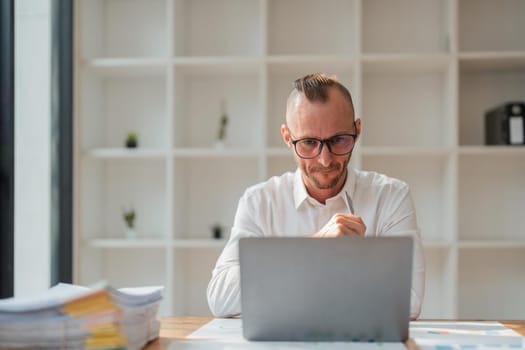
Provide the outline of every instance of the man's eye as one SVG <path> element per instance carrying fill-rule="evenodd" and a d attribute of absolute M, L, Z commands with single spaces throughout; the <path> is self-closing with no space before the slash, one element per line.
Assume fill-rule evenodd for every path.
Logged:
<path fill-rule="evenodd" d="M 315 146 L 317 144 L 317 140 L 311 139 L 306 139 L 302 140 L 302 143 L 306 146 Z"/>
<path fill-rule="evenodd" d="M 345 143 L 346 141 L 346 137 L 342 136 L 335 136 L 331 138 L 330 141 L 331 144 L 336 144 Z"/>

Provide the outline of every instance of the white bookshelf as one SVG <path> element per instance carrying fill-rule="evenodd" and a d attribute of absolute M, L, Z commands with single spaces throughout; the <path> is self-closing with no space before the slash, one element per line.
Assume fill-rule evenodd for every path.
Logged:
<path fill-rule="evenodd" d="M 286 100 L 293 80 L 313 70 L 334 74 L 351 89 L 358 116 L 363 119 L 363 134 L 352 159 L 352 166 L 381 172 L 406 180 L 411 186 L 422 232 L 427 268 L 427 285 L 422 318 L 518 318 L 525 313 L 523 297 L 525 252 L 525 147 L 483 146 L 483 114 L 486 109 L 507 101 L 525 100 L 525 2 L 516 0 L 76 0 L 75 169 L 75 283 L 88 284 L 105 278 L 117 286 L 160 284 L 167 286 L 160 314 L 209 315 L 205 292 L 212 268 L 227 239 L 239 197 L 247 186 L 296 168 L 278 130 L 284 118 Z M 126 239 L 121 209 L 132 204 L 137 211 L 137 239 Z M 223 101 L 229 118 L 225 148 L 214 147 Z M 124 148 L 125 134 L 131 131 L 139 132 L 139 149 Z M 218 222 L 225 226 L 224 239 L 211 239 L 211 225 Z"/>

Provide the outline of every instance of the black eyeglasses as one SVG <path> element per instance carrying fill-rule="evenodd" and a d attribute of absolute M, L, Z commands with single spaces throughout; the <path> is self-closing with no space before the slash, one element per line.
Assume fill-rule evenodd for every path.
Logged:
<path fill-rule="evenodd" d="M 323 146 L 325 143 L 331 153 L 337 156 L 341 156 L 350 154 L 354 147 L 357 135 L 355 134 L 344 134 L 336 135 L 326 139 L 310 138 L 304 138 L 296 140 L 293 140 L 289 130 L 291 142 L 294 146 L 295 152 L 300 158 L 307 159 L 315 158 L 321 154 Z"/>

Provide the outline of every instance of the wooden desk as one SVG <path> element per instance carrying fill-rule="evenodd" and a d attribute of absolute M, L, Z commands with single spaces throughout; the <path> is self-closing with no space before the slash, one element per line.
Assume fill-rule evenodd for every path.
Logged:
<path fill-rule="evenodd" d="M 167 349 L 172 340 L 180 340 L 185 339 L 185 337 L 200 327 L 213 319 L 212 317 L 197 317 L 188 316 L 184 317 L 160 317 L 161 325 L 160 338 L 150 343 L 146 348 L 146 350 L 156 350 Z M 525 336 L 525 320 L 516 321 L 508 320 L 500 320 L 499 322 Z M 407 346 L 409 350 L 419 350 L 416 344 L 409 339 Z"/>
<path fill-rule="evenodd" d="M 154 350 L 167 349 L 167 348 L 172 340 L 179 340 L 186 339 L 184 338 L 214 318 L 212 317 L 183 316 L 185 317 L 160 317 L 161 327 L 159 337 L 160 338 L 148 344 L 145 349 L 148 350 Z"/>

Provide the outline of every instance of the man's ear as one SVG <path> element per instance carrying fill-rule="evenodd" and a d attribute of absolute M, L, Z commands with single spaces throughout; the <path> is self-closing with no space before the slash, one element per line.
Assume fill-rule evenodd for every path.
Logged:
<path fill-rule="evenodd" d="M 359 117 L 358 119 L 356 119 L 355 123 L 357 138 L 356 136 L 356 141 L 360 138 L 361 132 L 361 120 Z"/>
<path fill-rule="evenodd" d="M 291 148 L 292 146 L 289 132 L 287 127 L 286 124 L 282 124 L 281 127 L 281 133 L 283 140 L 288 147 Z"/>

